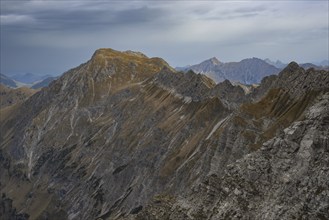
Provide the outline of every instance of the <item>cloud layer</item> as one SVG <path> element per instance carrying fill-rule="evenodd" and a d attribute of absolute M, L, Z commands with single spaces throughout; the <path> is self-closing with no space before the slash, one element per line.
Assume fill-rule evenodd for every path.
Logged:
<path fill-rule="evenodd" d="M 215 56 L 224 61 L 238 60 L 248 57 L 254 57 L 280 59 L 286 62 L 293 60 L 301 62 L 318 61 L 328 58 L 328 6 L 328 1 L 149 1 L 100 1 L 96 0 L 66 1 L 31 0 L 27 1 L 1 1 L 1 73 L 30 72 L 49 74 L 58 74 L 88 59 L 96 48 L 109 47 L 119 50 L 135 50 L 143 52 L 150 56 L 159 56 L 164 58 L 173 66 L 179 66 L 196 63 L 205 59 Z"/>

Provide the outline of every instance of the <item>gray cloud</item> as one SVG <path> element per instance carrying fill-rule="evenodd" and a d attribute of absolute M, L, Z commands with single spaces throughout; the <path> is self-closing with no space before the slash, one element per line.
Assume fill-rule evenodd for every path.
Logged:
<path fill-rule="evenodd" d="M 281 59 L 287 62 L 294 60 L 302 62 L 328 59 L 328 1 L 322 1 L 243 1 L 239 2 L 223 1 L 97 1 L 85 0 L 63 1 L 32 0 L 28 1 L 1 1 L 1 72 L 5 73 L 18 72 L 30 72 L 59 74 L 71 67 L 83 62 L 90 57 L 94 50 L 100 47 L 110 47 L 120 50 L 137 50 L 145 53 L 150 56 L 160 56 L 166 59 L 173 66 L 189 64 L 201 61 L 209 57 L 216 56 L 225 61 L 257 56 L 263 58 Z"/>
<path fill-rule="evenodd" d="M 9 10 L 5 9 L 1 16 L 1 23 L 6 29 L 6 26 L 27 28 L 45 30 L 49 30 L 56 29 L 64 31 L 67 29 L 78 29 L 82 27 L 94 26 L 98 27 L 107 26 L 133 25 L 146 23 L 149 22 L 155 22 L 159 17 L 164 16 L 164 11 L 159 8 L 150 8 L 146 6 L 141 7 L 118 9 L 113 6 L 111 2 L 105 3 L 101 2 L 101 7 L 90 7 L 86 4 L 78 5 L 74 7 L 64 7 L 64 5 L 60 4 L 53 8 L 46 5 L 33 8 L 30 6 L 24 10 L 20 9 L 14 14 L 13 9 Z"/>
<path fill-rule="evenodd" d="M 260 6 L 250 7 L 241 7 L 234 10 L 235 12 L 240 13 L 250 13 L 259 12 L 266 11 L 269 9 L 263 5 L 258 5 Z"/>

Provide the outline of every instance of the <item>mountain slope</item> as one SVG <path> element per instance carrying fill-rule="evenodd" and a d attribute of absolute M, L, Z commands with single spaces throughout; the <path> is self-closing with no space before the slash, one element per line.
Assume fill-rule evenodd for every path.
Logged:
<path fill-rule="evenodd" d="M 328 87 L 328 72 L 311 70 L 307 72 L 293 63 L 277 76 L 268 78 L 254 91 L 246 96 L 242 88 L 232 85 L 228 80 L 216 85 L 212 80 L 202 74 L 176 72 L 166 62 L 159 58 L 149 58 L 138 52 L 120 52 L 110 49 L 101 49 L 96 51 L 89 61 L 67 72 L 57 80 L 8 112 L 0 117 L 0 141 L 1 145 L 0 158 L 0 174 L 1 192 L 12 201 L 12 206 L 21 213 L 29 215 L 31 219 L 57 217 L 61 219 L 110 219 L 145 218 L 154 213 L 161 219 L 166 219 L 161 210 L 168 208 L 174 209 L 183 205 L 172 206 L 176 197 L 191 198 L 190 189 L 194 189 L 205 182 L 213 174 L 219 177 L 225 175 L 225 167 L 253 152 L 258 152 L 263 143 L 278 135 L 295 121 L 304 117 L 308 108 L 314 104 L 313 100 L 321 95 Z M 313 74 L 314 79 L 320 80 L 321 84 L 315 82 L 299 85 L 301 80 L 307 79 L 308 74 Z M 151 201 L 155 199 L 160 208 L 153 211 Z M 189 208 L 193 211 L 200 205 L 196 199 L 196 204 Z M 284 87 L 277 87 L 281 81 L 286 83 Z M 173 211 L 174 219 L 181 219 Z M 294 78 L 297 74 L 301 79 Z"/>
<path fill-rule="evenodd" d="M 0 108 L 6 107 L 17 103 L 25 101 L 28 97 L 32 96 L 36 91 L 36 90 L 31 89 L 24 87 L 22 87 L 14 89 L 4 86 L 5 85 L 0 84 Z"/>

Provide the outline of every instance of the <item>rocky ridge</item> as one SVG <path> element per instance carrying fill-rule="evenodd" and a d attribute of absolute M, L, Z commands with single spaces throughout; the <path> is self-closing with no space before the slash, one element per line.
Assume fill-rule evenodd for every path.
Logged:
<path fill-rule="evenodd" d="M 270 77 L 263 80 L 267 87 L 260 86 L 247 95 L 239 86 L 233 86 L 228 80 L 218 85 L 205 76 L 191 72 L 183 73 L 174 71 L 166 62 L 159 58 L 149 58 L 142 54 L 130 51 L 120 52 L 109 49 L 101 49 L 96 51 L 91 60 L 67 72 L 60 78 L 15 108 L 5 117 L 1 117 L 0 185 L 2 193 L 11 200 L 18 213 L 26 213 L 32 219 L 44 219 L 59 215 L 61 219 L 114 219 L 141 218 L 178 219 L 187 217 L 198 219 L 198 215 L 210 218 L 206 211 L 213 203 L 205 204 L 196 197 L 203 198 L 208 197 L 201 189 L 211 177 L 219 179 L 226 175 L 228 167 L 242 161 L 251 154 L 261 152 L 263 144 L 281 135 L 283 131 L 297 121 L 305 120 L 310 107 L 321 102 L 322 97 L 328 88 L 328 72 L 311 71 L 307 72 L 292 63 L 290 67 L 276 77 Z M 316 82 L 298 86 L 293 77 L 289 80 L 285 79 L 295 74 L 312 82 L 312 77 L 305 76 L 312 72 L 314 79 L 322 79 L 321 85 Z M 172 210 L 170 216 L 162 216 L 167 210 Z M 250 209 L 250 215 L 257 215 L 257 210 Z M 281 87 L 281 81 L 287 83 L 286 87 Z M 232 218 L 235 214 L 229 213 Z"/>

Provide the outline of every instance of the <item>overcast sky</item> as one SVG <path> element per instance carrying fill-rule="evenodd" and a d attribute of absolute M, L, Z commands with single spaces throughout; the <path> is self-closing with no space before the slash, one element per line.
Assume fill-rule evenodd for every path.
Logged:
<path fill-rule="evenodd" d="M 277 1 L 195 1 L 191 0 L 181 1 L 146 1 L 64 0 L 9 0 L 1 0 L 1 73 L 6 74 L 31 72 L 32 73 L 57 75 L 88 60 L 97 48 L 112 48 L 118 50 L 133 50 L 142 52 L 151 57 L 157 56 L 163 58 L 173 66 L 184 66 L 188 64 L 194 64 L 215 56 L 222 61 L 238 61 L 244 58 L 253 57 L 277 59 L 287 62 L 294 60 L 300 62 L 321 61 L 329 57 L 328 0 L 312 1 L 285 0 Z"/>

